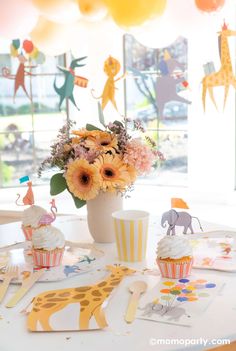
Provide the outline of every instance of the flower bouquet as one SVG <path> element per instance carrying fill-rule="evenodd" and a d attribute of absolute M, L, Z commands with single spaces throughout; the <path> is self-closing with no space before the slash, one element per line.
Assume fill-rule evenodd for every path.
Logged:
<path fill-rule="evenodd" d="M 51 156 L 44 161 L 39 170 L 39 176 L 46 167 L 55 167 L 61 171 L 52 176 L 50 183 L 50 189 L 51 195 L 56 195 L 67 189 L 73 197 L 76 207 L 79 208 L 86 204 L 86 201 L 93 199 L 102 192 L 126 194 L 130 190 L 138 175 L 148 174 L 156 162 L 163 160 L 163 154 L 157 150 L 156 145 L 148 136 L 143 139 L 132 138 L 127 131 L 126 125 L 132 123 L 136 131 L 144 132 L 140 123 L 136 121 L 132 122 L 125 118 L 123 122 L 117 121 L 109 124 L 102 130 L 88 123 L 84 129 L 70 131 L 75 123 L 70 121 L 60 130 L 56 141 L 51 147 Z"/>

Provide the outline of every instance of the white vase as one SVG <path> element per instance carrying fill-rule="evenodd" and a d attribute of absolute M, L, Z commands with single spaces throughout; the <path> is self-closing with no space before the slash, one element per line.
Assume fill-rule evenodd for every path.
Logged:
<path fill-rule="evenodd" d="M 123 206 L 123 198 L 115 193 L 105 192 L 107 193 L 101 193 L 94 199 L 87 201 L 87 217 L 88 225 L 90 233 L 93 238 L 95 242 L 102 243 L 110 243 L 115 242 L 115 234 L 114 225 L 112 217 L 112 213 L 119 210 L 122 210 Z"/>

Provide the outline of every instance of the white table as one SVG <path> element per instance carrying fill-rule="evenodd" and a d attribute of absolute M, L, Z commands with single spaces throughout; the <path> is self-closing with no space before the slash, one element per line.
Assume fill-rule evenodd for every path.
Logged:
<path fill-rule="evenodd" d="M 97 270 L 81 275 L 75 276 L 59 282 L 37 283 L 19 303 L 15 308 L 5 309 L 4 304 L 0 306 L 0 313 L 3 318 L 0 322 L 0 351 L 43 351 L 72 351 L 81 350 L 88 351 L 92 350 L 103 351 L 110 350 L 117 351 L 126 350 L 135 351 L 158 350 L 201 350 L 206 349 L 201 345 L 185 348 L 180 345 L 150 346 L 150 339 L 168 338 L 189 339 L 199 339 L 228 338 L 236 340 L 236 274 L 212 271 L 205 271 L 206 276 L 218 275 L 226 284 L 222 296 L 217 296 L 206 312 L 194 327 L 183 327 L 141 320 L 136 320 L 130 326 L 123 320 L 129 298 L 128 287 L 133 280 L 142 279 L 151 285 L 159 280 L 159 276 L 141 275 L 125 278 L 118 287 L 111 299 L 106 310 L 106 317 L 110 326 L 105 330 L 93 331 L 38 333 L 28 332 L 26 326 L 26 316 L 20 313 L 35 295 L 46 290 L 51 290 L 59 288 L 82 286 L 95 283 L 104 277 L 107 273 L 103 270 L 105 263 L 117 263 L 115 244 L 95 244 L 106 252 L 105 258 L 100 263 L 102 270 Z M 57 218 L 56 226 L 60 227 L 69 241 L 92 242 L 85 218 L 74 217 Z M 154 267 L 156 243 L 159 236 L 165 233 L 159 226 L 158 219 L 153 219 L 149 232 L 148 253 L 146 262 L 127 265 L 135 268 Z M 20 227 L 20 222 L 0 225 L 0 247 L 24 240 Z M 203 223 L 204 230 L 232 230 L 231 228 L 221 227 L 207 223 Z M 19 288 L 12 284 L 8 291 L 7 299 Z M 199 274 L 198 269 L 193 272 Z"/>

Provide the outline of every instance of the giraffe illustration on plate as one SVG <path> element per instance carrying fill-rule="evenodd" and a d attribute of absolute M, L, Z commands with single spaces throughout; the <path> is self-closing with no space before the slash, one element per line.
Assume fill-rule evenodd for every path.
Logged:
<path fill-rule="evenodd" d="M 63 289 L 59 290 L 48 291 L 40 294 L 35 297 L 32 302 L 32 309 L 28 316 L 28 329 L 32 331 L 52 331 L 54 330 L 50 324 L 50 317 L 60 311 L 64 309 L 71 304 L 80 304 L 80 310 L 78 318 L 78 326 L 73 330 L 86 330 L 90 329 L 90 321 L 93 315 L 97 324 L 100 329 L 104 328 L 108 325 L 106 319 L 102 306 L 113 290 L 117 287 L 124 277 L 135 273 L 135 270 L 122 266 L 107 266 L 107 268 L 111 273 L 107 278 L 95 285 Z M 38 323 L 40 323 L 42 329 L 38 330 Z M 64 328 L 55 330 L 65 330 Z"/>

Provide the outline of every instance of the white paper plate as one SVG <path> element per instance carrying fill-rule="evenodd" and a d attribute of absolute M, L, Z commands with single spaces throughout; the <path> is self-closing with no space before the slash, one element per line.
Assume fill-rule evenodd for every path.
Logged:
<path fill-rule="evenodd" d="M 208 269 L 231 272 L 233 273 L 236 272 L 236 232 L 219 230 L 217 231 L 207 232 L 199 234 L 188 235 L 184 236 L 191 241 L 190 242 L 193 248 L 193 253 L 194 259 L 193 268 L 204 269 Z"/>
<path fill-rule="evenodd" d="M 96 267 L 100 259 L 104 256 L 104 252 L 96 248 L 93 244 L 67 242 L 61 266 L 55 267 L 47 267 L 45 272 L 38 281 L 40 282 L 55 281 L 59 281 L 80 274 L 90 271 Z M 8 261 L 7 264 L 17 265 L 19 269 L 18 279 L 11 280 L 14 285 L 19 283 L 33 272 L 40 268 L 34 268 L 31 253 L 31 242 L 22 242 L 2 248 L 0 248 L 0 255 L 5 258 L 8 257 Z M 4 268 L 0 268 L 0 280 L 3 280 L 4 276 Z"/>

